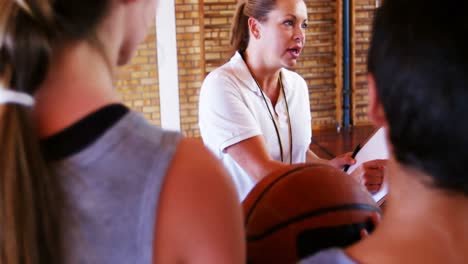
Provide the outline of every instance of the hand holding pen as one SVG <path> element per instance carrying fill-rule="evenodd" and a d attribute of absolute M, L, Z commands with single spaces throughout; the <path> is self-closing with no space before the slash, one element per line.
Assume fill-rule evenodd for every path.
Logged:
<path fill-rule="evenodd" d="M 351 152 L 347 152 L 347 153 L 342 154 L 330 160 L 329 159 L 329 164 L 334 167 L 340 169 L 344 169 L 345 166 L 349 166 L 355 164 L 356 162 L 357 161 L 353 158 L 353 154 Z"/>
<path fill-rule="evenodd" d="M 361 148 L 361 146 L 359 143 L 355 148 L 351 155 L 351 159 L 352 158 L 354 159 Z M 344 172 L 347 172 L 350 167 L 350 164 L 346 164 L 343 168 Z"/>

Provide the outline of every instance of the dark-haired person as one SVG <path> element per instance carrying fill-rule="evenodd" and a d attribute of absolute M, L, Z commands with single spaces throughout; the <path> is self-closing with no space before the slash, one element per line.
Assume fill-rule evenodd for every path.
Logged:
<path fill-rule="evenodd" d="M 241 201 L 257 182 L 272 171 L 291 164 L 306 162 L 328 163 L 338 168 L 355 162 L 349 152 L 329 161 L 318 158 L 309 148 L 311 141 L 311 120 L 309 99 L 307 85 L 303 78 L 296 73 L 287 69 L 295 65 L 305 44 L 305 32 L 308 23 L 306 6 L 303 0 L 240 0 L 233 20 L 231 42 L 235 53 L 231 60 L 208 75 L 202 85 L 199 103 L 199 126 L 204 143 L 221 159 L 233 178 Z M 367 186 L 370 191 L 377 191 L 382 183 L 385 160 L 375 160 L 362 165 L 352 176 Z"/>
<path fill-rule="evenodd" d="M 391 191 L 387 199 L 387 207 L 381 222 L 369 237 L 344 250 L 330 249 L 302 262 L 304 264 L 322 263 L 337 264 L 371 263 L 466 263 L 468 258 L 468 173 L 468 157 L 465 152 L 468 147 L 468 124 L 463 120 L 468 110 L 468 40 L 468 22 L 466 18 L 467 2 L 450 0 L 441 2 L 432 0 L 386 0 L 376 13 L 368 61 L 370 106 L 369 113 L 374 123 L 386 127 L 388 132 L 387 139 L 391 152 L 388 168 L 392 176 L 389 180 Z"/>
<path fill-rule="evenodd" d="M 0 0 L 0 178 L 0 262 L 6 264 L 61 263 L 242 263 L 245 259 L 241 212 L 233 185 L 221 165 L 202 144 L 183 138 L 177 133 L 167 132 L 150 124 L 138 113 L 131 111 L 118 101 L 113 85 L 113 73 L 116 67 L 129 61 L 139 42 L 143 40 L 154 18 L 156 0 Z"/>

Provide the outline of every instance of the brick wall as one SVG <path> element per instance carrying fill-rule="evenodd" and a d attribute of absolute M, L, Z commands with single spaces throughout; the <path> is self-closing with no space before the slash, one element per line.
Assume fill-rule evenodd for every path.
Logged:
<path fill-rule="evenodd" d="M 307 82 L 309 89 L 309 96 L 311 107 L 312 122 L 314 128 L 334 126 L 338 123 L 338 114 L 337 110 L 340 106 L 337 100 L 338 93 L 337 72 L 337 66 L 342 61 L 337 57 L 338 40 L 336 36 L 338 25 L 337 21 L 339 8 L 336 0 L 306 0 L 306 4 L 308 8 L 308 17 L 309 21 L 306 33 L 306 44 L 297 65 L 292 69 L 299 73 Z"/>
<path fill-rule="evenodd" d="M 225 63 L 232 55 L 232 53 L 229 41 L 230 35 L 230 26 L 236 7 L 236 0 L 205 0 L 203 4 L 204 14 L 204 35 L 205 59 L 206 64 L 205 75 L 212 71 L 215 68 Z"/>
<path fill-rule="evenodd" d="M 146 117 L 154 123 L 160 125 L 159 91 L 157 69 L 157 58 L 155 29 L 154 26 L 149 31 L 149 33 L 144 42 L 140 44 L 136 53 L 132 60 L 127 66 L 119 68 L 116 73 L 116 79 L 115 86 L 124 103 L 133 110 L 143 113 Z"/>
<path fill-rule="evenodd" d="M 369 124 L 370 122 L 367 115 L 368 104 L 367 69 L 367 51 L 369 46 L 371 31 L 371 26 L 376 4 L 375 0 L 355 0 L 352 8 L 353 12 L 352 21 L 353 19 L 352 51 L 352 99 L 352 117 L 355 125 L 360 125 Z"/>
<path fill-rule="evenodd" d="M 229 44 L 230 25 L 236 5 L 236 0 L 175 0 L 179 76 L 181 123 L 182 132 L 189 137 L 199 137 L 198 120 L 198 99 L 200 86 L 207 73 L 226 62 L 232 54 Z M 308 82 L 314 129 L 333 126 L 341 123 L 341 100 L 342 66 L 341 40 L 342 2 L 337 0 L 305 0 L 308 8 L 309 23 L 305 48 L 295 69 Z M 156 124 L 160 124 L 159 94 L 157 70 L 156 43 L 155 29 L 152 27 L 144 43 L 140 45 L 136 55 L 128 66 L 120 68 L 117 73 L 116 87 L 126 105 L 137 111 L 144 113 L 146 117 Z M 352 116 L 355 124 L 367 123 L 367 106 L 366 59 L 370 30 L 370 25 L 375 6 L 375 0 L 356 0 L 351 2 L 354 12 L 352 38 L 353 47 L 352 90 Z"/>
<path fill-rule="evenodd" d="M 204 78 L 204 61 L 203 57 L 204 51 L 202 39 L 203 29 L 201 26 L 203 15 L 199 0 L 176 0 L 175 13 L 176 11 L 176 22 L 179 76 L 179 87 L 181 119 L 181 130 L 186 136 L 195 137 L 199 136 L 198 121 L 198 103 L 199 89 Z"/>

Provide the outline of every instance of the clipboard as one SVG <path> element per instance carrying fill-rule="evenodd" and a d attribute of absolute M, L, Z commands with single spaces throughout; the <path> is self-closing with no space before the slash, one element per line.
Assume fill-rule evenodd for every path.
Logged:
<path fill-rule="evenodd" d="M 380 159 L 389 159 L 390 156 L 388 146 L 386 140 L 386 130 L 382 127 L 374 132 L 366 141 L 365 143 L 360 149 L 355 156 L 356 162 L 355 164 L 351 165 L 347 171 L 348 174 L 350 174 L 359 166 L 363 163 L 371 160 Z M 380 206 L 385 200 L 385 198 L 389 191 L 387 178 L 384 178 L 384 180 L 380 190 L 373 194 L 372 196 L 375 202 Z"/>

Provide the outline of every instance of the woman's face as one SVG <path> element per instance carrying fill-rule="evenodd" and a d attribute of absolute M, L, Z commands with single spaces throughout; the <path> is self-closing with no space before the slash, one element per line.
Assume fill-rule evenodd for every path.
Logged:
<path fill-rule="evenodd" d="M 307 26 L 307 8 L 303 0 L 277 0 L 276 7 L 269 13 L 265 22 L 260 23 L 260 38 L 262 49 L 267 64 L 282 67 L 291 67 L 295 65 L 305 43 L 305 30 Z"/>

